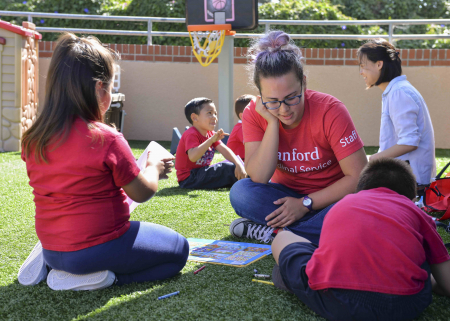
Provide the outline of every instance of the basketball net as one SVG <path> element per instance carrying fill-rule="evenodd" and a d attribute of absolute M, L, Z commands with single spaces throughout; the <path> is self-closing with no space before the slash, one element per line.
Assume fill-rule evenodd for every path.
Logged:
<path fill-rule="evenodd" d="M 221 51 L 227 31 L 231 30 L 231 24 L 225 24 L 223 25 L 202 25 L 188 26 L 188 29 L 194 54 L 198 60 L 201 65 L 205 67 L 211 64 L 214 59 L 218 57 Z"/>

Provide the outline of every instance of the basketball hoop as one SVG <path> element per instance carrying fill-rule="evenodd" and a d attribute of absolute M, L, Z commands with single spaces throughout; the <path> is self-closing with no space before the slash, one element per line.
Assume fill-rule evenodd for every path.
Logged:
<path fill-rule="evenodd" d="M 220 53 L 226 36 L 234 35 L 235 31 L 231 31 L 231 24 L 212 24 L 208 25 L 190 25 L 186 28 L 188 29 L 194 54 L 197 58 L 200 64 L 205 67 L 212 63 L 212 62 Z"/>

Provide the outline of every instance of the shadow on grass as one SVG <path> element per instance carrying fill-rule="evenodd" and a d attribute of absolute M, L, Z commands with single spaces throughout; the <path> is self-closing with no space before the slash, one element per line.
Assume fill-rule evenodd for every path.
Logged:
<path fill-rule="evenodd" d="M 250 315 L 257 320 L 265 319 L 270 310 L 260 307 L 261 302 L 255 302 L 254 298 L 266 298 L 262 306 L 267 307 L 283 298 L 283 293 L 272 287 L 250 282 L 254 266 L 262 271 L 269 271 L 273 265 L 273 260 L 266 259 L 257 262 L 251 267 L 236 268 L 219 265 L 207 264 L 207 268 L 196 275 L 192 273 L 205 264 L 197 262 L 189 262 L 183 273 L 164 281 L 151 282 L 112 287 L 97 291 L 53 291 L 49 289 L 45 282 L 35 286 L 25 287 L 18 284 L 17 280 L 12 284 L 0 288 L 0 298 L 2 305 L 0 312 L 0 320 L 36 320 L 40 319 L 51 320 L 84 320 L 88 319 L 107 320 L 193 320 L 232 319 Z M 170 293 L 180 290 L 180 294 L 163 300 L 157 298 Z M 299 302 L 293 297 L 287 297 L 282 300 L 289 300 L 291 306 L 296 306 Z M 217 297 L 218 291 L 225 291 L 225 297 Z M 307 311 L 306 315 L 315 316 L 311 311 Z M 287 319 L 282 316 L 278 315 L 278 319 Z M 243 308 L 235 309 L 243 304 Z M 277 294 L 282 294 L 277 300 Z M 275 317 L 278 313 L 268 317 Z"/>
<path fill-rule="evenodd" d="M 35 320 L 39 319 L 54 320 L 59 320 L 82 319 L 96 317 L 115 306 L 120 307 L 121 312 L 114 319 L 126 319 L 127 310 L 123 308 L 122 303 L 136 299 L 136 292 L 140 295 L 144 293 L 148 300 L 156 301 L 158 297 L 172 292 L 173 284 L 179 284 L 182 274 L 180 273 L 169 280 L 140 283 L 136 283 L 120 286 L 112 286 L 103 290 L 93 291 L 52 291 L 44 281 L 39 284 L 34 286 L 21 286 L 16 279 L 14 283 L 6 286 L 0 287 L 0 299 L 2 307 L 0 310 L 0 320 Z"/>
<path fill-rule="evenodd" d="M 220 191 L 218 192 L 225 191 L 229 191 L 230 189 L 231 188 L 210 189 L 184 189 L 177 186 L 171 186 L 173 187 L 160 188 L 162 189 L 158 190 L 157 196 L 163 197 L 168 196 L 182 195 L 186 195 L 192 198 L 198 197 L 202 195 L 192 194 L 198 191 Z"/>
<path fill-rule="evenodd" d="M 157 196 L 159 197 L 163 197 L 180 195 L 184 195 L 193 198 L 199 197 L 201 195 L 191 194 L 190 193 L 195 190 L 187 189 L 183 189 L 179 187 L 166 187 L 168 188 L 163 188 L 159 190 L 158 189 Z"/>

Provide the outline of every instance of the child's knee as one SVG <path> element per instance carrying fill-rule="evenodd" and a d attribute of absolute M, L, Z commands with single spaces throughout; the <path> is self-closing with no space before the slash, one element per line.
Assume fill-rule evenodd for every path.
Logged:
<path fill-rule="evenodd" d="M 180 235 L 180 239 L 182 239 L 182 244 L 180 247 L 179 254 L 178 252 L 176 263 L 181 265 L 181 269 L 180 270 L 183 268 L 187 261 L 189 254 L 189 244 L 186 238 Z"/>

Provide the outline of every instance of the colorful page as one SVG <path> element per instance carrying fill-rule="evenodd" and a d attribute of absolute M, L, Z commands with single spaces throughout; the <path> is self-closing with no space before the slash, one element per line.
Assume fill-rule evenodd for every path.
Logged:
<path fill-rule="evenodd" d="M 244 267 L 266 256 L 271 254 L 271 246 L 267 245 L 248 243 L 214 240 L 188 238 L 190 249 L 189 257 L 188 260 L 209 263 L 226 265 L 238 267 Z"/>
<path fill-rule="evenodd" d="M 171 158 L 175 157 L 162 146 L 156 142 L 155 141 L 151 141 L 145 150 L 141 155 L 137 161 L 138 168 L 139 167 L 142 171 L 145 167 L 149 150 L 153 153 L 157 153 L 160 158 L 160 159 L 167 158 Z M 135 202 L 131 198 L 127 197 L 127 202 L 129 206 L 130 212 L 131 213 L 140 203 Z"/>

